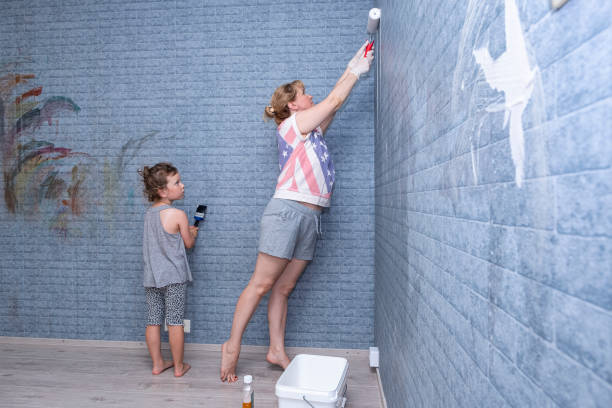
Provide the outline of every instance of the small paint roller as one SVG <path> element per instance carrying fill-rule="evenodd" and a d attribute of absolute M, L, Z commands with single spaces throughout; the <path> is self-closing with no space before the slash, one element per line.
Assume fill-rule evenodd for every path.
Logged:
<path fill-rule="evenodd" d="M 371 50 L 374 44 L 373 36 L 378 29 L 380 19 L 381 15 L 381 10 L 378 8 L 373 8 L 369 11 L 367 27 L 367 31 L 369 35 L 369 42 L 365 50 L 364 57 L 366 57 L 368 52 Z"/>
<path fill-rule="evenodd" d="M 204 220 L 207 208 L 207 206 L 203 205 L 198 205 L 196 212 L 194 216 L 195 221 L 193 225 L 197 227 L 200 221 Z"/>

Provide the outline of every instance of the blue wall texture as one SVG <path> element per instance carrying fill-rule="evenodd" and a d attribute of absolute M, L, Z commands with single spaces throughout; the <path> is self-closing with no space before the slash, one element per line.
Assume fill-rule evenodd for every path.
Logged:
<path fill-rule="evenodd" d="M 612 405 L 612 159 L 611 2 L 571 0 L 558 11 L 550 11 L 549 0 L 378 1 L 383 16 L 378 41 L 378 116 L 374 116 L 374 74 L 363 78 L 327 133 L 338 174 L 332 209 L 324 217 L 324 237 L 311 264 L 290 300 L 287 345 L 353 348 L 380 346 L 382 379 L 390 407 L 605 407 Z M 207 204 L 210 212 L 190 257 L 195 279 L 188 292 L 187 316 L 193 323 L 187 342 L 222 343 L 229 333 L 234 305 L 254 266 L 260 215 L 273 190 L 277 170 L 274 125 L 260 119 L 274 87 L 299 77 L 318 101 L 327 94 L 364 37 L 365 16 L 373 1 L 289 1 L 251 0 L 145 1 L 3 1 L 0 16 L 0 122 L 3 178 L 0 211 L 0 335 L 115 340 L 143 340 L 144 300 L 141 284 L 141 228 L 145 206 L 136 169 L 166 159 L 180 168 L 188 194 L 178 205 L 192 215 L 197 204 Z M 518 20 L 531 75 L 522 85 L 523 99 L 513 99 L 501 89 L 520 80 L 518 64 L 504 64 L 504 56 L 517 49 L 506 34 Z M 266 311 L 263 303 L 244 336 L 247 344 L 267 343 Z M 474 56 L 476 49 L 489 53 L 501 85 Z M 507 23 L 505 15 L 516 4 L 517 19 Z"/>
<path fill-rule="evenodd" d="M 186 198 L 176 204 L 192 216 L 198 203 L 208 204 L 208 216 L 190 258 L 194 279 L 188 290 L 187 318 L 193 321 L 186 342 L 222 343 L 229 335 L 235 302 L 250 277 L 255 262 L 260 216 L 274 189 L 278 168 L 274 122 L 262 121 L 263 110 L 277 85 L 300 78 L 317 102 L 327 95 L 365 38 L 365 21 L 371 0 L 323 1 L 219 0 L 136 1 L 128 0 L 43 0 L 37 1 L 3 1 L 0 16 L 0 81 L 3 181 L 0 208 L 0 335 L 38 337 L 117 340 L 144 340 L 144 303 L 142 284 L 141 235 L 145 208 L 137 168 L 167 160 L 178 166 L 186 187 Z M 374 115 L 372 107 L 375 75 L 363 77 L 327 132 L 328 143 L 338 174 L 332 209 L 322 217 L 324 238 L 318 243 L 316 260 L 306 271 L 290 300 L 286 345 L 319 347 L 364 348 L 374 343 Z M 244 337 L 245 344 L 266 344 L 268 339 L 265 301 L 261 304 Z"/>
<path fill-rule="evenodd" d="M 375 340 L 381 351 L 381 376 L 390 407 L 612 407 L 612 48 L 612 2 L 571 0 L 558 11 L 551 11 L 549 0 L 383 1 L 374 2 L 382 11 L 379 45 L 379 117 L 376 133 L 375 162 L 375 252 L 376 286 Z M 499 64 L 515 45 L 505 34 L 519 21 L 533 77 L 525 86 L 533 88 L 522 118 L 524 160 L 513 160 L 509 125 L 503 119 L 520 102 L 493 88 L 473 52 L 484 47 Z M 514 58 L 497 77 L 506 85 L 517 81 L 518 59 Z M 506 23 L 504 16 L 516 5 L 518 19 Z M 515 177 L 518 164 L 525 171 L 522 181 Z"/>

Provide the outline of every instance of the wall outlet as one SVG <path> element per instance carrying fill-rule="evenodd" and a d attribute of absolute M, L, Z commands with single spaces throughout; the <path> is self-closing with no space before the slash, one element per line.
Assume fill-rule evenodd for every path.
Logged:
<path fill-rule="evenodd" d="M 369 363 L 371 368 L 378 368 L 379 366 L 379 351 L 378 347 L 369 347 Z"/>
<path fill-rule="evenodd" d="M 184 332 L 186 333 L 190 333 L 190 320 L 188 319 L 184 319 Z M 164 331 L 168 331 L 168 328 L 166 323 L 164 320 Z"/>

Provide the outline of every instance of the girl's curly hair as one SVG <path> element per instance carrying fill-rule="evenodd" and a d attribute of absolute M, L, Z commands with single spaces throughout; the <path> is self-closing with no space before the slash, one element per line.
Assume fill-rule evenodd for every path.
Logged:
<path fill-rule="evenodd" d="M 149 202 L 153 202 L 162 198 L 159 195 L 159 190 L 165 188 L 167 184 L 167 177 L 178 173 L 178 169 L 170 163 L 164 162 L 160 162 L 151 167 L 145 166 L 140 170 L 138 170 L 139 175 L 142 177 L 144 185 L 143 191 Z"/>

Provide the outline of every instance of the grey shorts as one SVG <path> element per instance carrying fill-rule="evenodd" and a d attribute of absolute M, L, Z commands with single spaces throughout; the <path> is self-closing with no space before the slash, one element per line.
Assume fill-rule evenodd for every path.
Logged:
<path fill-rule="evenodd" d="M 313 260 L 317 239 L 320 234 L 320 211 L 312 209 L 292 200 L 272 198 L 265 209 L 261 221 L 261 227 L 258 251 L 280 258 L 290 259 Z"/>
<path fill-rule="evenodd" d="M 145 287 L 145 291 L 147 307 L 147 325 L 163 325 L 165 316 L 167 325 L 183 325 L 187 283 L 178 283 L 176 284 L 171 284 L 161 288 L 149 287 Z"/>

